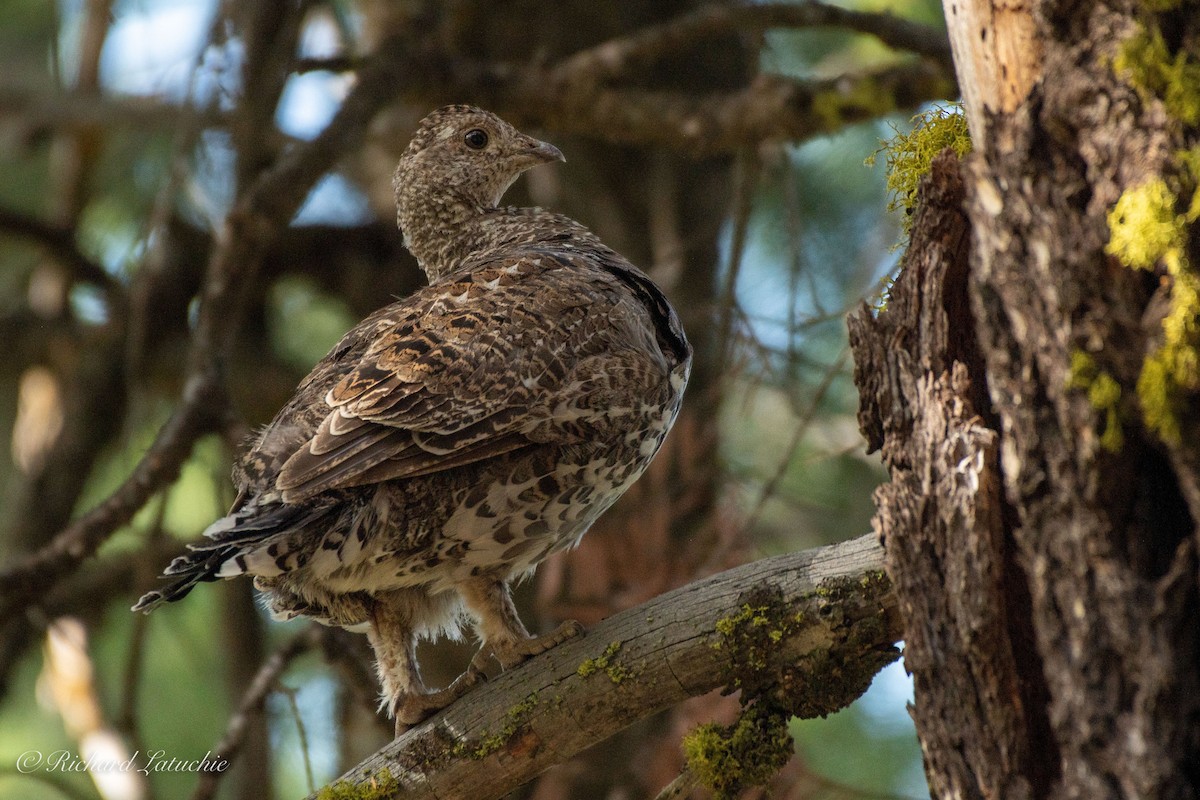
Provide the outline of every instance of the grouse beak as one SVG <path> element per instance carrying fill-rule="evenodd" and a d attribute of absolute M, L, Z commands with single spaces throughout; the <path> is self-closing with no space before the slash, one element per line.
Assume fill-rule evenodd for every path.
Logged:
<path fill-rule="evenodd" d="M 556 161 L 565 162 L 565 158 L 560 150 L 554 145 L 527 137 L 527 147 L 520 154 L 519 158 L 523 161 L 527 161 L 530 166 Z"/>

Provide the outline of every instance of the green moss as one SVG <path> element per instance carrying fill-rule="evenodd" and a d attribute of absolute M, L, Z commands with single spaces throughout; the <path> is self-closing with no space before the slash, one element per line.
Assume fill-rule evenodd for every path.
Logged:
<path fill-rule="evenodd" d="M 756 704 L 745 709 L 737 722 L 731 726 L 722 726 L 712 723 L 701 725 L 685 735 L 682 744 L 687 763 L 693 774 L 719 798 L 734 798 L 742 788 L 764 784 L 788 762 L 794 750 L 794 744 L 787 726 L 788 717 L 783 711 Z"/>
<path fill-rule="evenodd" d="M 460 753 L 469 751 L 472 757 L 476 759 L 481 759 L 501 749 L 526 725 L 532 713 L 540 704 L 538 692 L 533 692 L 522 701 L 511 707 L 506 713 L 505 718 L 500 730 L 494 734 L 484 733 L 473 747 L 464 745 L 456 749 Z"/>
<path fill-rule="evenodd" d="M 898 132 L 865 162 L 872 166 L 880 154 L 884 154 L 887 171 L 887 186 L 890 196 L 888 211 L 905 211 L 904 229 L 906 236 L 911 230 L 911 211 L 915 208 L 920 179 L 929 172 L 932 159 L 948 146 L 961 158 L 971 151 L 972 145 L 965 115 L 960 104 L 951 104 L 946 107 L 939 107 L 913 117 L 914 128 L 907 134 Z"/>
<path fill-rule="evenodd" d="M 1140 28 L 1138 32 L 1122 43 L 1113 62 L 1114 70 L 1146 99 L 1155 98 L 1160 99 L 1169 114 L 1187 125 L 1200 125 L 1200 64 L 1186 48 L 1172 55 L 1159 29 L 1153 26 Z"/>
<path fill-rule="evenodd" d="M 631 677 L 632 673 L 624 666 L 616 662 L 615 657 L 622 647 L 622 643 L 618 640 L 610 643 L 601 656 L 587 659 L 579 665 L 576 671 L 579 676 L 585 678 L 597 672 L 602 671 L 606 673 L 613 684 L 619 684 L 627 678 Z"/>
<path fill-rule="evenodd" d="M 1071 364 L 1067 384 L 1069 388 L 1085 390 L 1092 407 L 1105 414 L 1105 426 L 1100 438 L 1101 447 L 1110 452 L 1118 452 L 1122 449 L 1124 442 L 1120 411 L 1120 403 L 1122 392 L 1120 385 L 1109 373 L 1100 370 L 1093 357 L 1085 352 L 1077 350 L 1071 353 Z"/>
<path fill-rule="evenodd" d="M 869 621 L 860 619 L 849 625 L 842 616 L 848 597 L 854 597 L 856 606 L 866 597 L 881 597 L 890 590 L 890 583 L 883 571 L 873 571 L 857 579 L 849 578 L 824 580 L 799 604 L 786 603 L 777 587 L 763 588 L 747 593 L 737 612 L 715 622 L 717 638 L 710 646 L 728 655 L 728 685 L 742 690 L 744 697 L 771 697 L 771 702 L 797 716 L 819 716 L 841 707 L 863 691 L 881 666 L 896 658 L 894 647 L 878 651 L 877 657 L 856 657 L 856 663 L 846 664 L 831 658 L 821 650 L 789 660 L 783 660 L 780 644 L 811 623 L 810 614 L 817 614 L 834 635 L 845 638 L 839 649 L 855 652 L 854 636 L 868 636 L 874 648 L 878 646 L 878 631 L 870 629 Z"/>
<path fill-rule="evenodd" d="M 796 602 L 786 602 L 781 588 L 768 584 L 744 593 L 735 613 L 715 621 L 715 648 L 728 655 L 727 686 L 741 690 L 742 715 L 733 726 L 701 725 L 684 737 L 683 748 L 690 771 L 719 798 L 733 798 L 745 787 L 765 784 L 791 757 L 794 747 L 787 725 L 791 716 L 819 716 L 845 706 L 864 691 L 880 668 L 900 655 L 894 647 L 881 647 L 883 620 L 869 613 L 867 619 L 847 616 L 851 607 L 861 611 L 862 600 L 872 604 L 891 589 L 883 571 L 871 571 L 862 577 L 825 580 Z M 818 616 L 823 633 L 813 632 L 819 638 L 811 642 L 806 654 L 789 653 L 783 643 L 813 623 L 813 615 Z M 813 646 L 828 636 L 839 642 L 831 649 Z M 849 662 L 833 653 L 848 653 Z M 852 596 L 856 603 L 845 602 Z"/>
<path fill-rule="evenodd" d="M 348 781 L 338 781 L 322 788 L 316 795 L 316 800 L 387 800 L 398 795 L 402 788 L 389 770 L 385 768 L 368 777 L 361 783 L 355 783 Z"/>
<path fill-rule="evenodd" d="M 1200 275 L 1188 259 L 1186 248 L 1189 227 L 1200 218 L 1200 153 L 1189 151 L 1178 155 L 1180 174 L 1171 179 L 1156 178 L 1123 193 L 1108 216 L 1110 240 L 1105 250 L 1131 268 L 1151 270 L 1161 264 L 1171 279 L 1168 310 L 1163 322 L 1163 344 L 1143 362 L 1136 389 L 1147 426 L 1167 443 L 1178 443 L 1183 435 L 1179 413 L 1186 394 L 1200 391 Z M 1180 194 L 1191 193 L 1187 208 L 1180 213 Z"/>
<path fill-rule="evenodd" d="M 714 627 L 721 638 L 711 644 L 715 650 L 729 649 L 736 661 L 732 678 L 734 687 L 744 687 L 751 675 L 767 671 L 774 648 L 796 625 L 778 598 L 772 598 L 771 602 L 747 602 L 742 604 L 738 613 L 717 620 Z M 749 683 L 758 683 L 756 678 Z"/>

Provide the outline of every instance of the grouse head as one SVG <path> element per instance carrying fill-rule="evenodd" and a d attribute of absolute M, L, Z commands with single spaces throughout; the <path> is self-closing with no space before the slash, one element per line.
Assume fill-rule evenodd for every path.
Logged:
<path fill-rule="evenodd" d="M 523 134 L 495 115 L 482 109 L 465 105 L 449 105 L 432 112 L 421 121 L 412 141 L 401 158 L 393 179 L 397 200 L 398 220 L 408 246 L 432 278 L 444 272 L 447 265 L 435 263 L 448 244 L 464 234 L 474 219 L 497 207 L 503 194 L 522 172 L 536 165 L 565 159 L 557 147 Z"/>

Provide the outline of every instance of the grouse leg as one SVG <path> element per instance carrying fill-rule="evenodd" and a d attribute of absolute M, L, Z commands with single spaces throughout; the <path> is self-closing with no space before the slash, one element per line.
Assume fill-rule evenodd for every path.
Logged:
<path fill-rule="evenodd" d="M 416 658 L 417 641 L 409 611 L 405 604 L 377 600 L 372 609 L 367 633 L 369 641 L 375 653 L 382 690 L 382 703 L 395 721 L 395 736 L 399 736 L 437 711 L 451 704 L 483 679 L 483 673 L 472 665 L 446 688 L 436 691 L 428 691 L 421 676 Z"/>
<path fill-rule="evenodd" d="M 481 670 L 489 657 L 494 657 L 505 671 L 538 654 L 582 633 L 583 625 L 573 620 L 565 622 L 552 632 L 539 636 L 530 635 L 517 614 L 508 585 L 499 579 L 478 578 L 460 584 L 458 588 L 467 606 L 478 620 L 477 631 L 482 641 L 480 649 L 472 661 L 472 668 Z"/>

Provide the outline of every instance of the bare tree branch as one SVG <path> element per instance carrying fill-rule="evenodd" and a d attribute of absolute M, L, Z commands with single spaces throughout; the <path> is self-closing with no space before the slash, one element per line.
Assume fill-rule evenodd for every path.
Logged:
<path fill-rule="evenodd" d="M 15 565 L 0 572 L 0 622 L 4 621 L 32 598 L 42 594 L 61 576 L 70 572 L 97 549 L 118 528 L 129 521 L 156 491 L 176 478 L 183 463 L 190 454 L 192 445 L 202 434 L 215 430 L 226 406 L 222 387 L 202 380 L 191 380 L 184 394 L 184 401 L 164 426 L 156 440 L 131 474 L 113 494 L 64 529 L 47 546 Z"/>
<path fill-rule="evenodd" d="M 617 144 L 667 146 L 695 157 L 731 152 L 768 141 L 800 141 L 842 129 L 847 125 L 957 94 L 954 82 L 947 72 L 925 61 L 884 68 L 871 73 L 826 80 L 805 80 L 761 73 L 750 85 L 738 91 L 700 94 L 580 85 L 565 91 L 553 86 L 546 77 L 533 77 L 530 83 L 486 82 L 481 75 L 472 91 L 482 92 L 488 102 L 516 117 L 556 132 L 599 137 Z"/>
<path fill-rule="evenodd" d="M 32 241 L 42 246 L 58 261 L 68 268 L 76 279 L 94 284 L 110 295 L 120 296 L 124 289 L 103 267 L 80 250 L 75 239 L 75 231 L 69 227 L 56 225 L 25 213 L 11 209 L 0 208 L 0 230 Z"/>
<path fill-rule="evenodd" d="M 611 40 L 573 55 L 555 68 L 556 78 L 567 82 L 583 79 L 599 82 L 624 75 L 637 66 L 734 30 L 762 30 L 775 28 L 840 27 L 872 35 L 892 48 L 910 51 L 933 59 L 949 73 L 953 68 L 949 42 L 946 32 L 889 14 L 856 11 L 809 0 L 800 3 L 734 4 L 714 4 L 660 24 L 646 27 L 626 36 Z"/>
<path fill-rule="evenodd" d="M 353 786 L 374 786 L 384 797 L 497 799 L 552 766 L 634 722 L 684 700 L 723 687 L 766 697 L 802 718 L 823 715 L 848 705 L 864 691 L 877 671 L 899 655 L 893 645 L 900 637 L 899 614 L 883 570 L 883 550 L 872 535 L 836 545 L 769 558 L 694 582 L 606 620 L 581 637 L 565 643 L 492 681 L 384 748 L 342 777 Z"/>
<path fill-rule="evenodd" d="M 0 84 L 0 118 L 5 126 L 17 127 L 23 139 L 36 139 L 49 130 L 64 128 L 79 129 L 96 126 L 108 129 L 169 129 L 178 123 L 180 106 L 161 99 L 152 97 L 114 97 L 76 91 L 46 91 L 35 87 L 11 84 Z M 205 111 L 204 122 L 213 125 L 224 124 L 228 119 L 228 112 Z"/>

